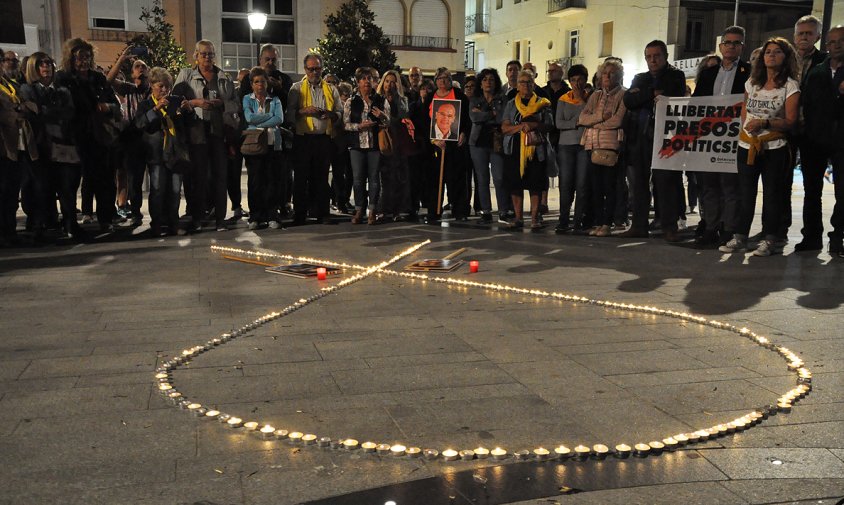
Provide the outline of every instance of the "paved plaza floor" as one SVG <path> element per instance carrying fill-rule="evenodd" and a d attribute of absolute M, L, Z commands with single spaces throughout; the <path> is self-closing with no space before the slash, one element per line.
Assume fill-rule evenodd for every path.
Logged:
<path fill-rule="evenodd" d="M 599 504 L 668 503 L 701 504 L 838 503 L 844 494 L 844 261 L 826 253 L 796 254 L 801 196 L 795 185 L 795 222 L 784 254 L 765 258 L 725 254 L 661 241 L 554 235 L 553 228 L 515 233 L 473 224 L 445 228 L 422 225 L 313 225 L 277 230 L 247 231 L 245 222 L 225 233 L 0 250 L 0 504 L 386 504 Z M 260 266 L 222 259 L 210 246 L 268 250 L 370 266 L 426 239 L 432 243 L 388 268 L 399 270 L 414 260 L 443 257 L 463 247 L 462 260 L 479 260 L 479 272 L 472 274 L 466 264 L 448 275 L 458 279 L 534 289 L 692 313 L 750 329 L 799 354 L 813 375 L 813 390 L 788 412 L 772 416 L 753 428 L 647 458 L 572 461 L 517 461 L 512 452 L 526 449 L 643 443 L 724 423 L 771 403 L 795 386 L 796 375 L 779 355 L 737 334 L 678 319 L 566 301 L 375 274 L 201 354 L 172 371 L 172 385 L 192 401 L 263 425 L 325 437 L 439 449 L 507 448 L 511 457 L 457 462 L 291 444 L 288 440 L 270 440 L 191 415 L 159 394 L 154 370 L 186 350 L 349 278 L 355 271 L 324 281 L 269 274 Z M 827 190 L 824 210 L 833 203 Z"/>

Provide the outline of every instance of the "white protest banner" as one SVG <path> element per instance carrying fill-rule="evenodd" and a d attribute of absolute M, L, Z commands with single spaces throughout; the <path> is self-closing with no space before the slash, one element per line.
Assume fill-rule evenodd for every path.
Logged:
<path fill-rule="evenodd" d="M 735 173 L 741 113 L 743 106 L 743 95 L 735 95 L 700 97 L 660 98 L 656 106 L 652 169 Z"/>

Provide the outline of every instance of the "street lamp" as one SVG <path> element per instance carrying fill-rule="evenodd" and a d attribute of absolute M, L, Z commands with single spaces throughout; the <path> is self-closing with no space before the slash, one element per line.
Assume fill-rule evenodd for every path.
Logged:
<path fill-rule="evenodd" d="M 258 31 L 257 44 L 257 50 L 258 52 L 257 57 L 260 64 L 260 49 L 261 35 L 267 21 L 267 14 L 262 13 L 258 12 L 248 13 L 248 21 L 250 26 L 253 31 Z"/>

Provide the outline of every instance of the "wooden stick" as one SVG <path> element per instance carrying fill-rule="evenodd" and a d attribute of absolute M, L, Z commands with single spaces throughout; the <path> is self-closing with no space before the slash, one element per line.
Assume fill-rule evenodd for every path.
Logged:
<path fill-rule="evenodd" d="M 452 259 L 462 254 L 468 250 L 464 247 L 457 250 L 442 258 L 443 260 L 447 260 Z"/>
<path fill-rule="evenodd" d="M 441 218 L 442 214 L 442 210 L 443 192 L 444 167 L 445 153 L 446 149 L 444 145 L 441 149 L 440 167 L 439 178 L 438 192 L 437 211 L 437 215 Z"/>

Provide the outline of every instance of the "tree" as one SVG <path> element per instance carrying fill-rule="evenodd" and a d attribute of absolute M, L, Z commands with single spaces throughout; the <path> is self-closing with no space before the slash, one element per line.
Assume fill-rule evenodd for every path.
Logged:
<path fill-rule="evenodd" d="M 167 69 L 175 76 L 180 69 L 188 66 L 185 50 L 173 37 L 173 25 L 166 21 L 166 12 L 162 4 L 162 0 L 153 0 L 151 8 L 142 7 L 140 19 L 146 26 L 146 33 L 136 36 L 127 43 L 134 46 L 144 46 L 148 48 L 148 55 L 142 58 L 151 67 L 158 66 Z"/>
<path fill-rule="evenodd" d="M 323 64 L 327 72 L 337 75 L 341 80 L 351 80 L 356 68 L 363 66 L 373 67 L 383 74 L 386 70 L 395 69 L 396 55 L 390 48 L 390 39 L 384 35 L 383 31 L 374 21 L 374 13 L 369 9 L 366 0 L 350 0 L 341 6 L 337 13 L 328 15 L 325 21 L 328 31 L 326 38 L 318 40 L 318 52 L 323 56 Z"/>

